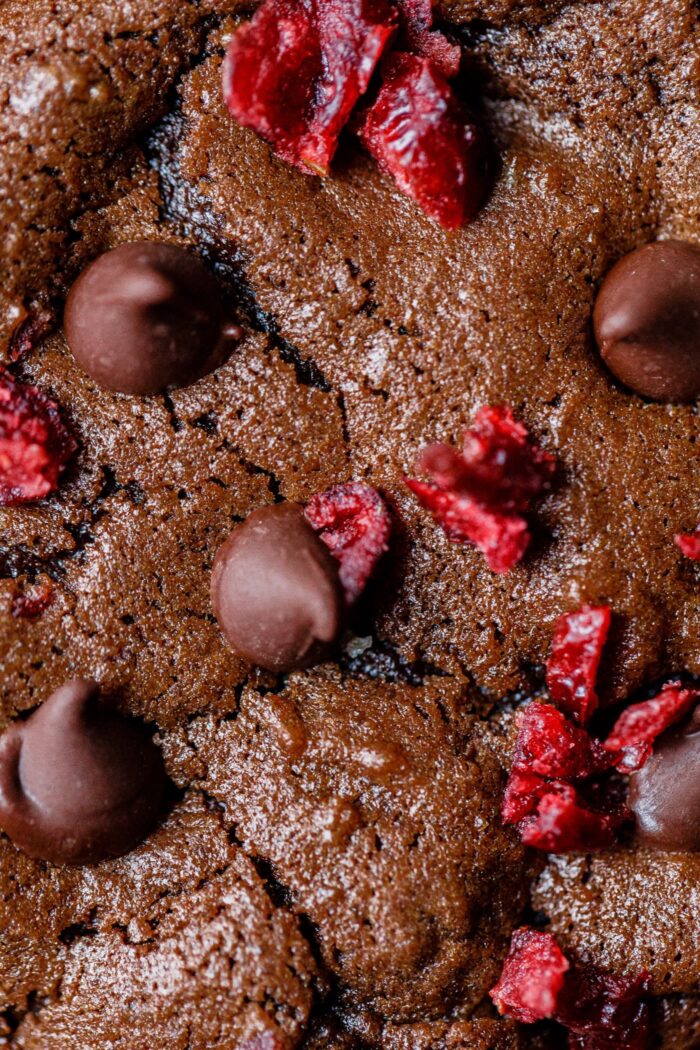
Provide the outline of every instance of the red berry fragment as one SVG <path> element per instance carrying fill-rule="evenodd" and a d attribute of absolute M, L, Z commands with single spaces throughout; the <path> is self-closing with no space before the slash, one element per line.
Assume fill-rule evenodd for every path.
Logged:
<path fill-rule="evenodd" d="M 595 688 L 600 661 L 610 627 L 611 612 L 608 607 L 591 607 L 585 606 L 580 611 L 561 617 L 556 626 L 546 676 L 549 693 L 553 701 L 581 725 L 586 725 L 599 704 Z"/>
<path fill-rule="evenodd" d="M 5 369 L 0 369 L 0 505 L 14 505 L 41 499 L 57 487 L 59 476 L 78 445 L 60 418 L 58 406 L 37 388 L 17 382 Z"/>
<path fill-rule="evenodd" d="M 502 816 L 505 823 L 517 825 L 523 842 L 530 847 L 554 853 L 605 848 L 613 844 L 617 830 L 627 816 L 626 809 L 613 800 L 609 791 L 602 791 L 598 805 L 587 800 L 594 797 L 596 785 L 583 783 L 611 768 L 612 758 L 599 743 L 571 721 L 558 709 L 546 704 L 533 702 L 518 715 L 518 733 L 512 767 L 504 797 Z"/>
<path fill-rule="evenodd" d="M 674 537 L 674 541 L 686 558 L 696 561 L 700 561 L 700 525 L 694 532 L 689 534 L 678 534 Z"/>
<path fill-rule="evenodd" d="M 387 0 L 265 0 L 252 19 L 233 35 L 224 69 L 224 94 L 233 117 L 265 138 L 283 159 L 310 174 L 327 174 L 340 134 L 360 97 L 366 90 L 379 58 L 397 28 L 396 13 Z"/>
<path fill-rule="evenodd" d="M 525 427 L 515 421 L 507 407 L 484 407 L 477 413 L 473 429 L 466 432 L 462 453 L 443 443 L 429 446 L 420 455 L 416 468 L 432 476 L 431 483 L 406 478 L 406 484 L 443 528 L 449 539 L 455 542 L 472 542 L 483 552 L 492 571 L 506 573 L 523 558 L 531 537 L 523 512 L 529 509 L 531 502 L 549 488 L 555 467 L 553 457 L 532 442 Z"/>
<path fill-rule="evenodd" d="M 428 216 L 448 229 L 458 228 L 471 219 L 482 203 L 486 190 L 485 152 L 481 133 L 467 118 L 443 74 L 430 60 L 410 54 L 397 52 L 390 55 L 383 68 L 383 83 L 376 100 L 363 116 L 358 130 L 361 141 L 383 169 L 393 177 L 402 193 L 417 201 Z"/>
<path fill-rule="evenodd" d="M 10 339 L 8 355 L 10 361 L 14 362 L 19 360 L 30 352 L 43 337 L 49 333 L 54 323 L 54 316 L 51 310 L 38 303 L 31 306 L 21 322 L 13 333 Z"/>
<path fill-rule="evenodd" d="M 505 960 L 500 980 L 489 993 L 499 1013 L 522 1023 L 529 1024 L 552 1017 L 555 1012 L 558 999 L 563 987 L 566 973 L 570 968 L 570 964 L 552 935 L 525 927 L 513 932 L 509 954 Z"/>
<path fill-rule="evenodd" d="M 615 976 L 601 972 L 592 966 L 570 961 L 563 953 L 552 935 L 529 928 L 521 928 L 513 933 L 509 955 L 505 960 L 500 980 L 490 994 L 500 1014 L 526 1024 L 552 1018 L 569 1030 L 570 1046 L 585 1050 L 643 1050 L 648 1044 L 650 1012 L 644 998 L 650 989 L 647 973 L 637 977 Z"/>
<path fill-rule="evenodd" d="M 657 696 L 629 707 L 620 715 L 603 747 L 614 756 L 615 765 L 623 773 L 630 774 L 642 768 L 652 753 L 654 741 L 668 728 L 683 718 L 700 700 L 700 691 L 693 689 L 684 689 L 678 680 L 667 684 Z"/>
<path fill-rule="evenodd" d="M 51 605 L 54 595 L 54 588 L 51 579 L 45 576 L 29 589 L 17 592 L 12 599 L 11 613 L 15 618 L 26 619 L 33 619 L 39 616 Z"/>
<path fill-rule="evenodd" d="M 526 817 L 518 824 L 523 843 L 528 846 L 549 853 L 587 852 L 607 848 L 613 845 L 618 831 L 626 816 L 625 811 L 608 813 L 592 811 L 582 800 L 576 789 L 570 785 L 558 785 L 556 790 L 543 795 L 538 802 L 536 812 L 531 816 Z"/>
<path fill-rule="evenodd" d="M 396 0 L 399 9 L 402 34 L 402 44 L 407 50 L 427 59 L 447 78 L 453 78 L 459 73 L 461 54 L 459 46 L 451 43 L 442 33 L 433 29 L 433 0 Z"/>
<path fill-rule="evenodd" d="M 269 1032 L 265 1032 L 242 1044 L 238 1050 L 284 1050 L 283 1044 L 273 1035 Z"/>
<path fill-rule="evenodd" d="M 336 487 L 312 497 L 304 510 L 308 521 L 340 564 L 339 576 L 348 604 L 353 603 L 363 591 L 381 556 L 387 550 L 391 527 L 391 520 L 388 509 L 378 492 L 366 484 L 355 482 Z"/>
<path fill-rule="evenodd" d="M 565 791 L 569 786 L 566 782 L 553 780 L 533 774 L 523 772 L 513 771 L 510 775 L 506 786 L 502 808 L 502 818 L 505 824 L 512 825 L 520 825 L 524 818 L 535 813 L 539 802 L 544 796 L 559 791 Z"/>
<path fill-rule="evenodd" d="M 516 772 L 533 774 L 550 778 L 579 779 L 589 777 L 610 767 L 610 758 L 589 735 L 586 731 L 576 726 L 558 709 L 546 704 L 532 702 L 518 716 L 519 730 L 512 769 Z"/>

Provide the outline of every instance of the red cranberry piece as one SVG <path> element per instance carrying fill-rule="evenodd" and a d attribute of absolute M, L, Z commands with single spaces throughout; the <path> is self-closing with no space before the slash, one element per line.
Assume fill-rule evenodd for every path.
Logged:
<path fill-rule="evenodd" d="M 363 591 L 381 556 L 386 552 L 391 531 L 391 520 L 388 509 L 378 492 L 366 484 L 355 482 L 335 487 L 310 499 L 305 510 L 307 520 L 340 564 L 339 576 L 348 604 L 352 604 Z"/>
<path fill-rule="evenodd" d="M 693 533 L 687 534 L 678 534 L 674 537 L 674 541 L 685 557 L 695 561 L 700 561 L 700 525 Z"/>
<path fill-rule="evenodd" d="M 531 538 L 526 521 L 521 515 L 535 499 L 549 488 L 555 467 L 553 457 L 532 442 L 525 427 L 515 421 L 509 408 L 501 406 L 483 408 L 477 413 L 473 428 L 465 433 L 463 451 L 459 451 L 446 444 L 436 444 L 423 449 L 416 468 L 432 476 L 431 483 L 406 478 L 407 485 L 441 525 L 449 538 L 456 542 L 472 542 L 483 552 L 492 571 L 499 573 L 507 572 L 522 559 Z"/>
<path fill-rule="evenodd" d="M 383 68 L 383 83 L 376 100 L 363 116 L 358 130 L 362 142 L 383 169 L 391 175 L 402 192 L 416 201 L 428 216 L 447 228 L 458 228 L 475 216 L 486 194 L 487 184 L 486 153 L 481 132 L 468 120 L 445 77 L 430 60 L 412 54 L 396 52 L 390 55 Z"/>
<path fill-rule="evenodd" d="M 524 818 L 534 813 L 541 798 L 553 792 L 565 790 L 570 786 L 562 781 L 551 780 L 535 774 L 513 770 L 509 776 L 504 795 L 502 810 L 502 818 L 504 823 L 510 825 L 519 825 Z"/>
<path fill-rule="evenodd" d="M 509 954 L 504 963 L 501 976 L 497 984 L 489 993 L 499 1013 L 522 1023 L 529 1024 L 552 1017 L 555 1012 L 558 999 L 564 984 L 565 975 L 570 968 L 569 962 L 552 935 L 524 927 L 513 932 Z"/>
<path fill-rule="evenodd" d="M 592 966 L 569 960 L 551 934 L 524 927 L 513 933 L 509 955 L 505 960 L 500 980 L 490 993 L 499 1013 L 527 1025 L 550 1017 L 569 1029 L 570 1046 L 585 1050 L 643 1050 L 648 1045 L 650 1012 L 644 998 L 649 990 L 649 979 L 646 973 L 633 977 L 607 974 Z"/>
<path fill-rule="evenodd" d="M 531 538 L 526 521 L 519 516 L 490 510 L 471 499 L 452 492 L 443 491 L 433 484 L 413 479 L 406 479 L 406 484 L 426 509 L 430 510 L 450 540 L 458 543 L 471 542 L 485 555 L 489 568 L 496 573 L 503 574 L 511 570 L 524 556 Z"/>
<path fill-rule="evenodd" d="M 646 973 L 635 977 L 619 976 L 603 973 L 591 966 L 576 964 L 568 974 L 557 1005 L 556 1019 L 569 1030 L 569 1046 L 578 1050 L 645 1050 L 648 1046 L 650 1031 L 650 1008 L 643 998 L 649 992 L 649 979 Z"/>
<path fill-rule="evenodd" d="M 6 370 L 0 369 L 0 505 L 14 505 L 41 499 L 57 488 L 59 476 L 77 447 L 76 441 L 62 421 L 56 403 L 35 387 L 19 383 Z"/>
<path fill-rule="evenodd" d="M 399 9 L 403 41 L 405 49 L 427 59 L 448 79 L 455 77 L 459 73 L 461 54 L 459 46 L 451 43 L 442 33 L 433 29 L 433 0 L 396 0 Z"/>
<path fill-rule="evenodd" d="M 582 729 L 575 725 L 558 709 L 546 704 L 532 702 L 518 717 L 519 729 L 512 769 L 519 773 L 531 773 L 549 778 L 578 779 L 589 777 L 610 767 L 610 756 Z"/>
<path fill-rule="evenodd" d="M 523 843 L 530 847 L 550 853 L 586 852 L 609 848 L 615 842 L 616 834 L 625 817 L 625 813 L 603 813 L 590 810 L 572 785 L 557 785 L 557 790 L 542 795 L 534 814 L 523 819 L 518 826 Z"/>
<path fill-rule="evenodd" d="M 611 622 L 611 610 L 607 607 L 586 607 L 577 612 L 561 617 L 556 626 L 550 657 L 547 666 L 547 685 L 551 699 L 569 715 L 582 725 L 586 725 L 599 704 L 595 688 L 599 665 Z"/>
<path fill-rule="evenodd" d="M 680 680 L 667 684 L 656 697 L 628 707 L 619 717 L 603 746 L 614 758 L 617 769 L 626 774 L 630 774 L 642 768 L 652 753 L 655 740 L 667 729 L 685 717 L 700 701 L 700 691 L 682 688 Z"/>
<path fill-rule="evenodd" d="M 9 360 L 14 362 L 19 360 L 30 352 L 42 338 L 50 332 L 54 322 L 54 316 L 51 310 L 39 304 L 35 304 L 29 310 L 27 314 L 12 334 L 9 345 Z"/>
<path fill-rule="evenodd" d="M 229 109 L 237 120 L 265 138 L 281 158 L 308 173 L 327 175 L 341 132 L 361 95 L 365 92 L 380 57 L 397 26 L 395 10 L 384 0 L 265 0 L 251 20 L 236 32 L 230 45 L 224 71 L 224 92 Z"/>
<path fill-rule="evenodd" d="M 54 590 L 52 582 L 48 577 L 44 578 L 28 590 L 23 591 L 14 595 L 11 606 L 11 612 L 14 617 L 22 619 L 32 619 L 38 617 L 51 605 L 54 595 Z"/>

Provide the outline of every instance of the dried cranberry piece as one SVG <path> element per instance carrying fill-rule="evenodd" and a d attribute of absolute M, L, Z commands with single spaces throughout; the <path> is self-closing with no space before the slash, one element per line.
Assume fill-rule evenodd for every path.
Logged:
<path fill-rule="evenodd" d="M 19 360 L 30 352 L 39 341 L 50 332 L 54 322 L 53 312 L 47 307 L 36 302 L 29 309 L 26 315 L 11 336 L 8 355 L 10 361 L 14 362 Z"/>
<path fill-rule="evenodd" d="M 683 718 L 700 700 L 700 690 L 684 689 L 679 680 L 667 684 L 657 696 L 629 707 L 620 715 L 603 746 L 614 758 L 615 765 L 623 773 L 630 774 L 642 768 L 652 753 L 655 740 L 668 728 Z"/>
<path fill-rule="evenodd" d="M 44 577 L 29 589 L 21 591 L 15 594 L 12 600 L 11 609 L 12 616 L 23 619 L 32 619 L 38 617 L 51 605 L 54 595 L 53 584 L 49 577 Z"/>
<path fill-rule="evenodd" d="M 461 54 L 459 46 L 451 43 L 442 33 L 433 29 L 433 0 L 396 0 L 399 9 L 402 33 L 402 44 L 407 50 L 427 59 L 448 79 L 455 77 L 459 73 Z"/>
<path fill-rule="evenodd" d="M 611 612 L 608 607 L 585 607 L 577 612 L 561 617 L 556 626 L 546 676 L 549 693 L 553 701 L 581 725 L 586 725 L 599 704 L 595 688 L 596 680 L 603 650 L 610 627 Z"/>
<path fill-rule="evenodd" d="M 431 511 L 450 539 L 456 542 L 472 542 L 483 552 L 492 571 L 499 573 L 507 572 L 522 559 L 531 538 L 527 523 L 522 514 L 534 499 L 550 487 L 555 466 L 553 457 L 532 442 L 525 427 L 515 421 L 510 410 L 503 406 L 481 408 L 476 416 L 473 428 L 465 433 L 462 453 L 443 443 L 431 445 L 422 451 L 416 468 L 432 476 L 431 483 L 406 478 L 406 483 L 425 507 Z"/>
<path fill-rule="evenodd" d="M 77 447 L 75 440 L 62 421 L 56 403 L 35 387 L 19 383 L 5 369 L 0 369 L 0 505 L 14 505 L 43 498 L 57 487 L 59 475 Z"/>
<path fill-rule="evenodd" d="M 557 790 L 546 793 L 540 799 L 535 813 L 520 821 L 519 828 L 522 841 L 527 846 L 550 853 L 587 852 L 610 847 L 614 842 L 618 831 L 626 816 L 623 812 L 602 813 L 591 810 L 582 800 L 576 789 L 571 785 L 557 785 Z"/>
<path fill-rule="evenodd" d="M 674 537 L 674 541 L 686 558 L 700 562 L 700 525 L 693 533 L 687 534 L 678 534 Z"/>
<path fill-rule="evenodd" d="M 388 509 L 378 492 L 366 484 L 354 482 L 335 487 L 310 499 L 305 510 L 308 521 L 340 564 L 339 577 L 349 604 L 355 601 L 363 591 L 381 556 L 388 548 L 388 542 L 391 531 L 391 520 Z"/>
<path fill-rule="evenodd" d="M 529 1024 L 552 1017 L 556 1009 L 558 999 L 563 987 L 566 973 L 570 968 L 569 962 L 552 935 L 524 927 L 513 932 L 509 954 L 505 960 L 500 980 L 489 993 L 499 1013 L 522 1023 Z"/>
<path fill-rule="evenodd" d="M 442 491 L 432 484 L 413 479 L 406 479 L 406 484 L 426 509 L 430 510 L 452 542 L 471 542 L 480 549 L 485 556 L 489 567 L 494 573 L 505 574 L 522 559 L 528 547 L 531 537 L 526 521 L 521 517 L 490 510 L 477 503 L 469 497 L 462 497 L 454 493 Z"/>
<path fill-rule="evenodd" d="M 230 45 L 224 69 L 224 92 L 229 109 L 237 120 L 265 138 L 281 158 L 310 174 L 327 174 L 341 132 L 361 95 L 365 92 L 378 61 L 397 27 L 396 12 L 385 0 L 265 0 L 251 20 L 236 32 Z"/>
<path fill-rule="evenodd" d="M 553 780 L 530 773 L 514 771 L 509 776 L 504 795 L 502 810 L 502 819 L 505 824 L 514 825 L 519 825 L 525 817 L 532 815 L 536 811 L 538 802 L 546 795 L 555 792 L 567 790 L 569 786 L 566 782 Z"/>
<path fill-rule="evenodd" d="M 551 934 L 524 927 L 513 933 L 509 955 L 505 960 L 501 977 L 490 994 L 500 1014 L 527 1024 L 550 1018 L 565 1026 L 570 1034 L 570 1046 L 585 1050 L 642 1050 L 648 1044 L 650 1012 L 644 998 L 650 987 L 647 973 L 635 977 L 615 976 L 567 958 Z"/>
<path fill-rule="evenodd" d="M 580 1050 L 643 1050 L 647 1047 L 650 1033 L 650 1008 L 643 998 L 649 992 L 650 982 L 646 973 L 636 977 L 618 976 L 602 973 L 591 966 L 576 964 L 568 974 L 557 1005 L 556 1019 L 568 1028 L 570 1035 L 570 1047 Z"/>
<path fill-rule="evenodd" d="M 428 216 L 448 229 L 460 227 L 474 216 L 483 201 L 487 187 L 486 155 L 482 134 L 467 118 L 445 77 L 430 60 L 409 53 L 397 52 L 390 55 L 383 67 L 383 82 L 376 100 L 366 111 L 358 127 L 360 139 L 382 168 L 392 176 L 402 192 L 416 201 Z"/>
<path fill-rule="evenodd" d="M 549 778 L 578 779 L 587 778 L 610 767 L 611 760 L 598 743 L 591 738 L 586 731 L 576 726 L 558 709 L 546 704 L 533 702 L 520 713 L 518 719 L 519 728 L 512 769 L 519 773 L 531 773 Z"/>

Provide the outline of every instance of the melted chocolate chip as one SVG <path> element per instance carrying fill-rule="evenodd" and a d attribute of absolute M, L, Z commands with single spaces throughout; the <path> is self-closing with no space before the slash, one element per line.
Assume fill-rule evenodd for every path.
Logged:
<path fill-rule="evenodd" d="M 62 686 L 25 722 L 14 723 L 0 738 L 0 827 L 18 847 L 30 856 L 56 863 L 84 864 L 122 855 L 144 838 L 156 823 L 163 804 L 167 782 L 161 755 L 144 726 L 115 712 L 100 700 L 96 683 L 76 679 Z"/>
<path fill-rule="evenodd" d="M 660 241 L 645 246 L 629 254 L 616 264 L 603 283 L 594 309 L 594 329 L 601 356 L 613 374 L 625 385 L 639 394 L 659 401 L 682 402 L 693 400 L 700 396 L 700 248 L 681 241 Z"/>
<path fill-rule="evenodd" d="M 241 330 L 228 319 L 223 299 L 214 277 L 197 257 L 176 246 L 153 242 L 123 244 L 98 258 L 85 269 L 71 290 L 65 307 L 64 324 L 67 341 L 78 364 L 104 388 L 129 394 L 144 395 L 191 384 L 221 364 Z"/>
<path fill-rule="evenodd" d="M 652 755 L 643 768 L 630 777 L 628 804 L 636 819 L 636 836 L 642 844 L 652 848 L 693 852 L 700 851 L 700 707 L 685 726 L 667 733 L 659 740 Z"/>
<path fill-rule="evenodd" d="M 283 503 L 258 510 L 233 532 L 217 554 L 212 575 L 212 604 L 221 629 L 234 651 L 249 662 L 274 672 L 284 672 L 308 666 L 324 657 L 338 636 L 342 625 L 343 601 L 336 562 L 306 520 L 302 507 L 294 503 Z"/>

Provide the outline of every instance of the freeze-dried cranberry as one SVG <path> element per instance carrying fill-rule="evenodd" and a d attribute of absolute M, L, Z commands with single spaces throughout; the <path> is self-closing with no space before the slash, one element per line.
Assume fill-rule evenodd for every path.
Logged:
<path fill-rule="evenodd" d="M 511 825 L 519 825 L 524 818 L 534 813 L 541 798 L 554 792 L 565 791 L 570 787 L 565 781 L 553 780 L 534 774 L 524 772 L 512 771 L 509 776 L 505 790 L 502 808 L 502 818 L 505 823 Z"/>
<path fill-rule="evenodd" d="M 630 774 L 642 768 L 652 753 L 655 740 L 668 728 L 683 718 L 700 700 L 700 691 L 693 689 L 684 689 L 680 681 L 674 681 L 666 685 L 657 696 L 629 707 L 621 714 L 603 745 L 605 749 L 613 755 L 616 766 L 623 773 Z"/>
<path fill-rule="evenodd" d="M 685 534 L 678 534 L 674 537 L 674 541 L 686 558 L 696 561 L 700 561 L 700 525 L 693 533 Z"/>
<path fill-rule="evenodd" d="M 504 963 L 501 976 L 497 984 L 489 993 L 499 1013 L 522 1023 L 529 1024 L 552 1017 L 555 1012 L 566 974 L 570 967 L 569 962 L 552 935 L 524 927 L 513 932 L 509 954 Z"/>
<path fill-rule="evenodd" d="M 553 457 L 532 442 L 525 427 L 515 421 L 509 409 L 503 406 L 481 408 L 476 416 L 473 428 L 465 433 L 462 452 L 442 443 L 429 446 L 420 454 L 416 467 L 432 477 L 431 483 L 407 478 L 406 483 L 425 507 L 431 511 L 450 539 L 456 542 L 472 542 L 483 552 L 492 571 L 500 573 L 507 572 L 522 559 L 531 538 L 527 523 L 521 514 L 530 507 L 531 502 L 549 488 L 555 467 Z"/>
<path fill-rule="evenodd" d="M 59 476 L 78 445 L 62 421 L 56 404 L 38 389 L 18 382 L 6 370 L 0 369 L 0 505 L 13 505 L 41 499 L 56 488 Z"/>
<path fill-rule="evenodd" d="M 552 935 L 529 928 L 522 928 L 514 932 L 500 980 L 490 994 L 500 1014 L 527 1024 L 551 1018 L 568 1028 L 571 1046 L 581 1050 L 644 1050 L 648 1043 L 650 1012 L 644 998 L 650 989 L 647 973 L 636 977 L 616 976 L 567 958 Z"/>
<path fill-rule="evenodd" d="M 259 1035 L 240 1045 L 239 1050 L 284 1050 L 283 1044 L 275 1036 L 268 1032 Z"/>
<path fill-rule="evenodd" d="M 518 732 L 512 769 L 519 773 L 533 773 L 540 776 L 573 780 L 587 778 L 604 771 L 611 766 L 610 756 L 604 751 L 599 742 L 590 737 L 587 732 L 574 724 L 558 709 L 543 703 L 533 702 L 518 714 Z"/>
<path fill-rule="evenodd" d="M 339 577 L 349 604 L 355 601 L 364 589 L 382 554 L 387 550 L 391 527 L 391 520 L 388 509 L 378 492 L 366 484 L 355 482 L 336 487 L 311 497 L 304 511 L 310 524 L 340 564 Z"/>
<path fill-rule="evenodd" d="M 280 157 L 308 173 L 326 175 L 341 133 L 361 95 L 365 92 L 378 61 L 397 26 L 396 11 L 386 0 L 265 0 L 250 21 L 237 30 L 230 45 L 224 69 L 224 90 L 228 107 L 237 120 L 266 139 Z"/>
<path fill-rule="evenodd" d="M 551 791 L 541 796 L 534 814 L 523 819 L 518 826 L 523 843 L 529 847 L 551 853 L 586 852 L 610 847 L 614 843 L 616 835 L 626 815 L 622 812 L 603 813 L 589 809 L 574 786 L 556 784 L 556 791 Z"/>
<path fill-rule="evenodd" d="M 28 589 L 21 590 L 14 595 L 11 606 L 11 613 L 14 617 L 24 619 L 32 619 L 38 617 L 51 605 L 54 595 L 53 583 L 49 577 L 44 577 Z"/>
<path fill-rule="evenodd" d="M 649 981 L 647 973 L 636 977 L 619 976 L 603 973 L 591 966 L 576 963 L 568 974 L 557 1005 L 556 1019 L 568 1029 L 570 1050 L 645 1050 L 649 1040 L 650 1008 L 643 998 L 649 992 Z"/>
<path fill-rule="evenodd" d="M 360 139 L 382 168 L 392 176 L 403 193 L 417 201 L 428 216 L 447 228 L 458 228 L 473 217 L 483 201 L 487 186 L 487 165 L 482 133 L 467 117 L 443 74 L 430 60 L 409 53 L 397 52 L 389 56 L 382 69 L 383 82 L 376 100 L 365 113 L 358 127 Z"/>
<path fill-rule="evenodd" d="M 14 362 L 19 360 L 31 351 L 42 338 L 49 333 L 54 323 L 54 314 L 47 306 L 35 302 L 28 310 L 26 315 L 17 327 L 10 338 L 8 356 L 10 361 Z"/>
<path fill-rule="evenodd" d="M 582 725 L 586 725 L 599 704 L 595 688 L 598 671 L 611 620 L 611 610 L 607 607 L 584 607 L 577 612 L 561 617 L 556 626 L 546 676 L 549 694 L 553 701 L 567 714 Z"/>
<path fill-rule="evenodd" d="M 451 43 L 443 33 L 433 29 L 433 0 L 395 0 L 399 9 L 402 39 L 401 44 L 405 49 L 431 61 L 434 66 L 448 79 L 457 76 L 460 66 L 461 52 L 459 46 Z"/>

